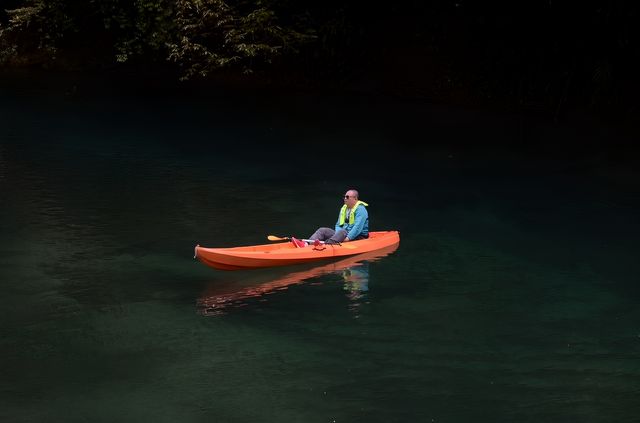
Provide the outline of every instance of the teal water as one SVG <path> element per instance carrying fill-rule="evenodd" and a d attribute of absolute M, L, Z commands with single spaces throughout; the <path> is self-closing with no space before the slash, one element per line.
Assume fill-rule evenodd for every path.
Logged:
<path fill-rule="evenodd" d="M 113 90 L 108 86 L 30 81 L 4 85 L 0 105 L 0 418 L 1 422 L 534 422 L 638 422 L 640 387 L 639 237 L 640 179 L 634 169 L 612 162 L 609 155 L 583 155 L 553 148 L 553 144 L 514 149 L 511 142 L 579 135 L 564 127 L 519 126 L 500 116 L 472 118 L 473 112 L 392 101 L 295 95 L 279 97 L 228 93 L 184 97 Z M 388 256 L 346 266 L 300 266 L 244 272 L 224 272 L 208 268 L 193 259 L 193 245 L 226 246 L 264 243 L 268 234 L 307 236 L 318 226 L 333 224 L 345 189 L 356 186 L 370 206 L 372 230 L 399 229 L 401 246 Z M 482 147 L 485 136 L 502 142 Z"/>

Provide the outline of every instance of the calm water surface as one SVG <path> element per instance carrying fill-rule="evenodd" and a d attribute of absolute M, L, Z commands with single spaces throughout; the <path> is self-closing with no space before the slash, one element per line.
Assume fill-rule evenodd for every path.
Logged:
<path fill-rule="evenodd" d="M 640 265 L 639 178 L 631 169 L 613 166 L 606 158 L 509 149 L 509 140 L 578 136 L 565 128 L 525 128 L 494 118 L 470 118 L 467 112 L 409 104 L 294 96 L 283 98 L 229 95 L 163 98 L 81 85 L 32 81 L 3 86 L 0 110 L 0 422 L 625 422 L 640 421 Z M 345 189 L 356 186 L 370 206 L 372 230 L 400 230 L 401 246 L 384 257 L 252 271 L 226 272 L 209 269 L 193 259 L 193 245 L 228 246 L 264 243 L 268 234 L 308 236 L 320 225 L 333 225 Z M 460 139 L 503 139 L 505 148 L 461 148 Z M 423 142 L 424 147 L 406 147 L 408 141 Z"/>

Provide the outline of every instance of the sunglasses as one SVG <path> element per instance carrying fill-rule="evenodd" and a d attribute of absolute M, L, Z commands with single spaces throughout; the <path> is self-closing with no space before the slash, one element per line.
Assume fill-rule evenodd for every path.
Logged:
<path fill-rule="evenodd" d="M 344 195 L 344 199 L 348 199 L 352 196 L 347 195 Z"/>

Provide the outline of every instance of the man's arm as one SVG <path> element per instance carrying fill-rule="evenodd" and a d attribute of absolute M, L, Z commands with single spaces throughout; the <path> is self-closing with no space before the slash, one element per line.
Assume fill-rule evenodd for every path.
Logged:
<path fill-rule="evenodd" d="M 344 240 L 347 241 L 352 240 L 358 237 L 361 233 L 365 222 L 368 217 L 368 213 L 365 206 L 360 205 L 357 209 L 357 212 L 355 216 L 354 224 L 348 232 L 347 238 Z"/>

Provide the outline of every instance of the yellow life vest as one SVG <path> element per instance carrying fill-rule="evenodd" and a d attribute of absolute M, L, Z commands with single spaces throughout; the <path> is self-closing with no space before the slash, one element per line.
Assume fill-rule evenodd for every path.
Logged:
<path fill-rule="evenodd" d="M 349 225 L 353 225 L 355 221 L 355 211 L 358 207 L 359 205 L 368 206 L 368 204 L 362 201 L 357 201 L 352 210 L 349 216 Z M 339 218 L 339 224 L 340 226 L 344 225 L 346 218 L 346 214 L 347 206 L 346 204 L 341 208 Z"/>

